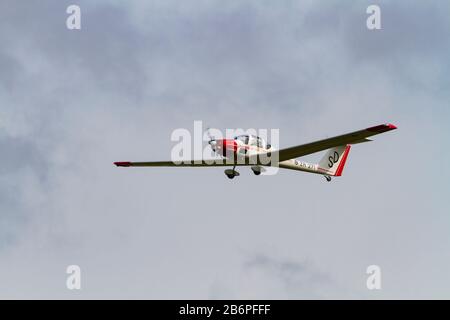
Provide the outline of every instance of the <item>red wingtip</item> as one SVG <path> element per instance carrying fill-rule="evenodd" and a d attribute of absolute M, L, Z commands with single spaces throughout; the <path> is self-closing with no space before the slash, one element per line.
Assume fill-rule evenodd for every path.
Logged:
<path fill-rule="evenodd" d="M 387 125 L 391 130 L 396 129 L 398 129 L 396 128 L 398 127 L 393 124 L 388 123 Z"/>
<path fill-rule="evenodd" d="M 118 167 L 129 167 L 131 166 L 131 162 L 114 162 L 114 164 Z"/>
<path fill-rule="evenodd" d="M 392 130 L 397 129 L 397 128 L 398 127 L 393 124 L 387 123 L 388 124 L 384 124 L 368 128 L 366 130 L 374 132 L 378 132 L 380 133 Z"/>

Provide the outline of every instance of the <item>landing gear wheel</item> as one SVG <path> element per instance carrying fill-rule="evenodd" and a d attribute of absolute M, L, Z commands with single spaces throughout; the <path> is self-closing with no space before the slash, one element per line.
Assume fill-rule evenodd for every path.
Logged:
<path fill-rule="evenodd" d="M 255 175 L 259 176 L 264 170 L 265 172 L 265 169 L 259 166 L 252 166 L 251 169 Z"/>
<path fill-rule="evenodd" d="M 225 175 L 230 179 L 234 179 L 233 178 L 240 175 L 239 172 L 237 172 L 234 168 L 232 169 L 228 169 L 224 171 Z"/>
<path fill-rule="evenodd" d="M 324 176 L 328 183 L 329 182 L 331 181 L 331 177 L 329 176 Z"/>

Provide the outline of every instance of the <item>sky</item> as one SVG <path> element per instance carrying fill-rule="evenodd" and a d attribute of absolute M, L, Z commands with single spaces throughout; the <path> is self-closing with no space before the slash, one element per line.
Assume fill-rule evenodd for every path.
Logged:
<path fill-rule="evenodd" d="M 259 0 L 123 1 L 1 0 L 0 13 L 0 298 L 5 299 L 410 299 L 450 298 L 450 231 L 449 191 L 450 84 L 450 3 L 439 0 L 425 1 L 263 1 Z M 283 170 L 272 176 L 256 176 L 247 168 L 240 168 L 241 176 L 228 181 L 221 168 L 115 168 L 113 161 L 169 160 L 172 147 L 171 134 L 177 128 L 192 130 L 195 121 L 224 130 L 228 128 L 280 129 L 280 146 L 291 146 L 388 122 L 398 125 L 398 130 L 375 137 L 373 142 L 353 146 L 343 176 L 328 183 L 319 175 Z M 81 30 L 66 29 L 67 7 L 73 3 L 81 7 Z M 366 8 L 372 4 L 380 5 L 382 30 L 368 30 Z M 368 291 L 366 268 L 372 264 L 381 268 L 382 289 Z M 81 290 L 67 290 L 68 265 L 81 267 Z M 310 155 L 307 161 L 317 161 L 322 155 Z"/>

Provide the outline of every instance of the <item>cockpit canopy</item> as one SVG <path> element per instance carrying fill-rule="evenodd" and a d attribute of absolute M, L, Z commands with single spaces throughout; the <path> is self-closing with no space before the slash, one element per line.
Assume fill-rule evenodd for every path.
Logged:
<path fill-rule="evenodd" d="M 261 148 L 265 148 L 269 149 L 270 148 L 270 144 L 267 144 L 264 139 L 254 135 L 240 135 L 235 137 L 235 140 L 239 140 L 243 142 L 243 143 L 247 145 L 256 146 Z"/>

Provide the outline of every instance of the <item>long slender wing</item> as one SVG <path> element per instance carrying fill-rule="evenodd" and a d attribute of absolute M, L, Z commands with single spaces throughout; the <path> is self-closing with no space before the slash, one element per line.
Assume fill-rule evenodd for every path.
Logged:
<path fill-rule="evenodd" d="M 249 164 L 241 163 L 236 163 L 231 160 L 227 159 L 222 160 L 220 159 L 214 159 L 212 160 L 200 160 L 178 163 L 170 161 L 165 161 L 143 162 L 114 162 L 115 165 L 119 167 L 202 167 L 207 166 L 212 167 L 235 166 L 233 165 L 240 166 L 248 165 Z"/>
<path fill-rule="evenodd" d="M 367 137 L 379 134 L 392 130 L 397 129 L 396 125 L 390 124 L 384 124 L 372 127 L 342 135 L 313 142 L 301 145 L 279 150 L 279 162 L 307 155 L 328 149 L 342 145 L 358 143 L 368 141 Z"/>

